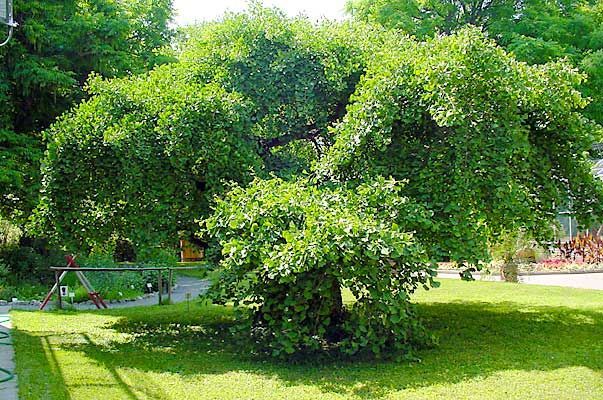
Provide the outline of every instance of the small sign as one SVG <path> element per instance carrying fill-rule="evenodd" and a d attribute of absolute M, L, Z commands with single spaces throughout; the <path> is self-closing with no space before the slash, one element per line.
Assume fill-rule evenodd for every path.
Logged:
<path fill-rule="evenodd" d="M 75 296 L 75 292 L 69 292 L 69 297 L 73 299 Z"/>
<path fill-rule="evenodd" d="M 152 284 L 151 283 L 147 283 L 147 285 L 146 285 L 149 290 L 153 289 L 152 288 Z"/>
<path fill-rule="evenodd" d="M 190 311 L 190 300 L 192 296 L 190 292 L 186 292 L 188 293 L 185 293 L 185 297 L 187 304 L 187 311 Z"/>
<path fill-rule="evenodd" d="M 60 293 L 61 297 L 67 297 L 69 292 L 68 287 L 69 286 L 60 286 Z"/>

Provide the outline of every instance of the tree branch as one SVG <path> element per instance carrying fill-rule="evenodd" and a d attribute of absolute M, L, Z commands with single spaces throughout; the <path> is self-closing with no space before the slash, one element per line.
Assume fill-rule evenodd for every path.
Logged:
<path fill-rule="evenodd" d="M 284 135 L 275 138 L 267 139 L 259 139 L 259 144 L 262 150 L 262 153 L 266 154 L 269 153 L 272 148 L 276 147 L 283 146 L 293 141 L 298 140 L 315 140 L 321 134 L 321 130 L 317 128 L 314 128 L 307 131 L 295 132 L 290 132 Z"/>

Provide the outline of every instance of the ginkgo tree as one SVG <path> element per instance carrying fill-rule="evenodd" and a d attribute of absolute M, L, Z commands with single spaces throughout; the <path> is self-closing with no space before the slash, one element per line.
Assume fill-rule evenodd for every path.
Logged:
<path fill-rule="evenodd" d="M 257 341 L 277 355 L 331 348 L 348 353 L 367 351 L 379 355 L 387 349 L 405 349 L 428 340 L 410 304 L 410 296 L 420 285 L 433 286 L 434 261 L 451 260 L 474 269 L 489 258 L 489 245 L 508 230 L 524 229 L 536 238 L 547 239 L 559 207 L 571 201 L 582 222 L 603 215 L 603 185 L 591 174 L 588 152 L 600 135 L 600 128 L 578 112 L 586 103 L 576 88 L 584 77 L 563 62 L 534 67 L 517 61 L 473 28 L 453 35 L 421 43 L 406 39 L 391 42 L 369 64 L 341 121 L 331 129 L 336 139 L 326 155 L 316 162 L 312 177 L 313 185 L 254 182 L 246 190 L 237 188 L 220 201 L 204 227 L 207 234 L 221 243 L 223 275 L 210 293 L 214 301 L 244 303 L 252 309 L 247 322 Z M 341 288 L 350 288 L 359 301 L 349 308 L 341 305 Z M 366 183 L 383 182 L 383 176 L 395 178 L 395 191 Z"/>
<path fill-rule="evenodd" d="M 359 23 L 314 25 L 304 20 L 289 20 L 273 10 L 257 9 L 188 31 L 180 61 L 136 77 L 113 80 L 94 79 L 89 83 L 90 99 L 65 115 L 46 133 L 49 144 L 43 168 L 43 194 L 37 213 L 38 225 L 68 246 L 90 247 L 118 238 L 130 239 L 136 246 L 169 245 L 182 235 L 217 244 L 222 274 L 208 296 L 218 303 L 233 302 L 247 317 L 245 327 L 262 347 L 277 356 L 326 349 L 348 353 L 366 352 L 380 354 L 389 349 L 408 350 L 429 340 L 410 302 L 416 288 L 434 286 L 435 262 L 447 259 L 473 267 L 488 259 L 488 243 L 507 230 L 523 228 L 537 238 L 546 238 L 558 208 L 570 201 L 582 222 L 602 215 L 603 187 L 591 176 L 588 152 L 601 130 L 579 112 L 588 103 L 576 88 L 585 77 L 563 61 L 534 67 L 518 61 L 474 28 L 421 42 Z M 349 288 L 358 301 L 351 307 L 342 303 L 342 288 Z"/>

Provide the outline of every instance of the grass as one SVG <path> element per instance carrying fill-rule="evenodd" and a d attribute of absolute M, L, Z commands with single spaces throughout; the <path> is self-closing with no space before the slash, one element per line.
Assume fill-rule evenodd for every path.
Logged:
<path fill-rule="evenodd" d="M 441 289 L 418 293 L 415 298 L 427 324 L 440 338 L 439 347 L 419 352 L 420 361 L 354 361 L 289 365 L 282 362 L 255 359 L 239 352 L 229 344 L 225 330 L 231 319 L 230 309 L 194 303 L 189 313 L 184 304 L 160 307 L 71 313 L 13 311 L 14 338 L 21 399 L 362 399 L 603 399 L 603 292 L 552 287 L 544 287 L 488 282 L 467 282 L 444 280 Z"/>
<path fill-rule="evenodd" d="M 219 275 L 220 271 L 211 267 L 207 262 L 200 261 L 198 262 L 179 262 L 177 267 L 203 267 L 199 269 L 189 270 L 177 270 L 176 273 L 181 276 L 191 277 L 201 279 L 208 279 L 212 281 L 215 281 Z"/>

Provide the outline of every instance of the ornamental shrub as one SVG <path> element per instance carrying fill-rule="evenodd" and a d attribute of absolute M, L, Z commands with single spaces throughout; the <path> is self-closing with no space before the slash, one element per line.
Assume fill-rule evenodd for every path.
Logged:
<path fill-rule="evenodd" d="M 213 215 L 203 222 L 205 233 L 219 242 L 222 249 L 222 275 L 207 296 L 216 303 L 232 302 L 246 318 L 243 327 L 250 331 L 261 348 L 275 356 L 281 356 L 329 349 L 349 354 L 364 352 L 380 355 L 387 349 L 407 351 L 414 345 L 427 343 L 428 338 L 416 317 L 409 296 L 420 286 L 434 286 L 435 269 L 423 247 L 415 238 L 413 231 L 429 221 L 429 214 L 422 207 L 397 194 L 401 188 L 396 182 L 382 179 L 355 187 L 315 187 L 306 180 L 287 182 L 276 178 L 271 180 L 255 180 L 247 189 L 236 186 L 222 199 L 218 200 Z M 342 305 L 342 288 L 348 288 L 357 301 L 351 305 Z"/>

